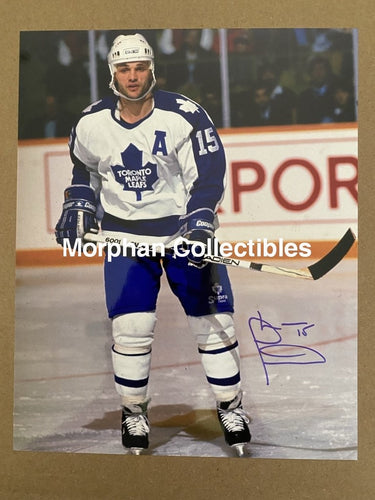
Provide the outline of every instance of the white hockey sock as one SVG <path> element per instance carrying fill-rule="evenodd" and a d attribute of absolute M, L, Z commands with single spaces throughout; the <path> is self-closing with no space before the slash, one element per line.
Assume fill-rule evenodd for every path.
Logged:
<path fill-rule="evenodd" d="M 112 359 L 114 372 L 115 386 L 118 394 L 127 400 L 135 402 L 142 402 L 146 400 L 151 360 L 151 348 L 147 351 L 141 352 L 134 354 L 119 352 L 118 350 L 118 346 L 114 345 L 112 348 Z"/>
<path fill-rule="evenodd" d="M 156 320 L 155 312 L 151 312 L 131 313 L 118 316 L 113 319 L 112 324 L 112 332 L 114 343 L 112 350 L 112 358 L 116 390 L 120 395 L 123 401 L 138 403 L 146 402 L 151 360 L 151 347 L 154 335 L 153 332 Z"/>
<path fill-rule="evenodd" d="M 213 391 L 217 401 L 227 401 L 233 399 L 238 393 L 240 389 L 240 360 L 238 343 L 236 338 L 232 314 L 228 313 L 218 313 L 199 317 L 187 316 L 192 331 L 196 337 L 203 367 L 205 371 L 207 379 Z"/>
<path fill-rule="evenodd" d="M 199 351 L 201 355 L 201 359 L 206 375 L 207 380 L 211 387 L 217 401 L 228 401 L 234 398 L 238 393 L 240 389 L 240 362 L 238 344 L 236 340 L 234 343 L 228 345 L 218 344 L 215 346 L 199 346 Z"/>

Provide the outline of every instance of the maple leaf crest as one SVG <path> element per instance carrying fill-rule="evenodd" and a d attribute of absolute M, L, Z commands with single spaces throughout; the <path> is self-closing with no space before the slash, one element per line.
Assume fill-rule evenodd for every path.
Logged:
<path fill-rule="evenodd" d="M 189 112 L 193 113 L 195 112 L 199 112 L 199 110 L 198 106 L 194 103 L 190 101 L 178 98 L 176 101 L 179 105 L 180 103 L 180 109 L 185 112 L 187 113 Z"/>
<path fill-rule="evenodd" d="M 153 190 L 153 185 L 158 178 L 157 171 L 157 165 L 148 161 L 144 166 L 142 163 L 142 152 L 133 144 L 131 144 L 121 153 L 122 165 L 118 165 L 110 166 L 114 174 L 116 181 L 120 183 L 125 191 L 135 191 L 137 202 L 142 199 L 141 191 L 148 191 Z"/>

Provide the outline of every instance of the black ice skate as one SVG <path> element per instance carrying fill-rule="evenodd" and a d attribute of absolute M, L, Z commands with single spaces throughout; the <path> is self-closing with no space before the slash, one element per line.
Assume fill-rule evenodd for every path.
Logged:
<path fill-rule="evenodd" d="M 240 457 L 244 456 L 244 447 L 251 441 L 251 436 L 248 425 L 250 420 L 242 408 L 241 399 L 241 392 L 232 401 L 226 402 L 217 402 L 217 412 L 220 424 L 223 431 L 225 440 L 228 445 L 235 448 L 237 453 Z"/>
<path fill-rule="evenodd" d="M 147 415 L 147 402 L 142 404 L 130 404 L 122 407 L 122 443 L 124 447 L 130 449 L 131 453 L 136 455 L 140 455 L 142 451 L 148 448 L 149 444 L 148 436 L 149 434 L 149 423 Z"/>

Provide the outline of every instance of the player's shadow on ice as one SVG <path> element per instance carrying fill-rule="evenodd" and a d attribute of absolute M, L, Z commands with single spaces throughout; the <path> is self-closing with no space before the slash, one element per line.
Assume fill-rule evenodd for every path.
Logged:
<path fill-rule="evenodd" d="M 149 418 L 151 427 L 150 438 L 150 446 L 148 453 L 152 454 L 152 450 L 168 444 L 177 435 L 186 436 L 192 438 L 198 442 L 211 442 L 219 438 L 223 439 L 221 444 L 216 444 L 228 453 L 228 448 L 225 444 L 223 435 L 217 417 L 215 409 L 193 409 L 187 405 L 172 405 L 161 405 L 149 408 Z M 87 429 L 99 431 L 109 429 L 120 429 L 121 411 L 116 411 L 106 412 L 102 418 L 97 418 L 83 427 Z"/>

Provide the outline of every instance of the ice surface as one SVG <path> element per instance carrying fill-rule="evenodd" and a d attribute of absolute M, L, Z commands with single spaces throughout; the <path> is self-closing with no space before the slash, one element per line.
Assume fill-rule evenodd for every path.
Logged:
<path fill-rule="evenodd" d="M 251 417 L 252 440 L 249 456 L 253 458 L 332 459 L 356 460 L 357 451 L 357 260 L 347 259 L 321 280 L 312 282 L 235 269 L 230 272 L 235 298 L 236 314 L 235 318 L 242 359 L 243 404 Z M 105 311 L 101 266 L 82 266 L 78 267 L 17 268 L 16 305 L 15 367 L 14 449 L 23 450 L 83 453 L 124 454 L 120 434 L 120 402 L 114 387 L 111 362 L 111 341 L 110 324 Z M 235 457 L 234 452 L 225 445 L 215 413 L 215 402 L 204 375 L 195 343 L 189 331 L 182 309 L 163 279 L 157 312 L 157 323 L 150 383 L 150 447 L 146 454 L 176 456 Z M 312 348 L 326 358 L 326 363 L 263 365 L 248 324 L 248 319 L 257 317 L 259 311 L 267 323 L 282 330 L 283 342 L 299 346 L 290 350 L 275 344 L 272 348 L 275 352 L 307 352 L 306 347 Z M 281 327 L 282 323 L 304 323 L 312 326 L 303 333 L 297 331 L 297 327 Z M 267 386 L 264 367 L 268 371 L 269 381 Z"/>

